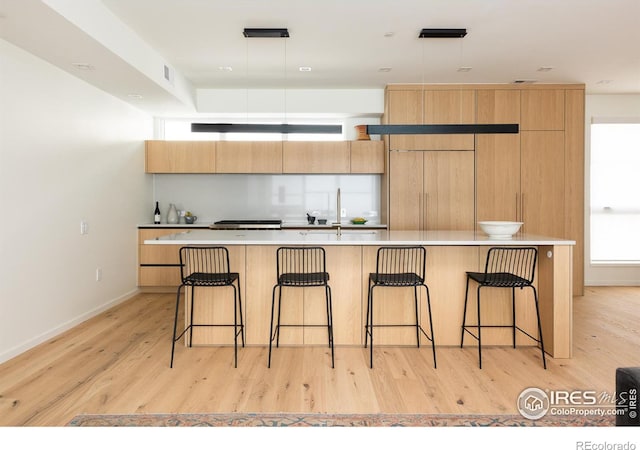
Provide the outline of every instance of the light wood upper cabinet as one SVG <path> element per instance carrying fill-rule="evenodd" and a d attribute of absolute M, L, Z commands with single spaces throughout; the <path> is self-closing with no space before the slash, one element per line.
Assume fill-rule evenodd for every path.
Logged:
<path fill-rule="evenodd" d="M 389 166 L 390 189 L 389 194 L 389 230 L 473 230 L 475 213 L 474 202 L 474 152 L 466 151 L 391 151 Z"/>
<path fill-rule="evenodd" d="M 387 92 L 388 112 L 388 124 L 462 124 L 475 122 L 475 90 L 467 89 L 433 90 L 414 89 L 416 90 L 391 90 Z M 390 150 L 474 150 L 474 135 L 390 135 L 389 140 Z"/>
<path fill-rule="evenodd" d="M 222 141 L 217 143 L 216 156 L 216 173 L 282 173 L 282 141 Z"/>
<path fill-rule="evenodd" d="M 381 174 L 385 172 L 384 149 L 384 141 L 370 141 L 365 140 L 361 141 L 350 141 L 350 173 L 375 174 Z"/>
<path fill-rule="evenodd" d="M 150 173 L 215 173 L 216 154 L 216 142 L 208 141 L 167 141 L 151 140 L 145 142 L 145 172 Z"/>
<path fill-rule="evenodd" d="M 521 111 L 521 94 L 519 90 L 477 90 L 477 124 L 520 123 Z"/>
<path fill-rule="evenodd" d="M 520 130 L 564 130 L 565 121 L 564 117 L 565 111 L 565 90 L 561 89 L 533 89 L 521 91 L 522 106 Z"/>
<path fill-rule="evenodd" d="M 283 173 L 350 173 L 350 148 L 349 141 L 322 142 L 287 141 L 283 143 Z"/>

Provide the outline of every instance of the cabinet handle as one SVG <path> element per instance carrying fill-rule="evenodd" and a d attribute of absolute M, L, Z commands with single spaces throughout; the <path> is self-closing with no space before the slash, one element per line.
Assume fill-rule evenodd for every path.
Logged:
<path fill-rule="evenodd" d="M 423 230 L 427 230 L 428 228 L 428 193 L 424 193 L 424 223 Z"/>
<path fill-rule="evenodd" d="M 521 195 L 521 214 L 520 221 L 524 222 L 525 206 L 525 195 L 523 192 Z M 525 224 L 523 224 L 523 232 L 525 232 Z"/>

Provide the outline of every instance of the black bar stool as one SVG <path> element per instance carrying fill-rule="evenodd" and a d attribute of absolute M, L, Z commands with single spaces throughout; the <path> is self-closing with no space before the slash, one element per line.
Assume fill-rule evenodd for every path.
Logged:
<path fill-rule="evenodd" d="M 434 368 L 436 368 L 436 356 L 430 300 L 429 290 L 425 282 L 425 267 L 426 251 L 424 247 L 416 246 L 408 247 L 380 247 L 377 252 L 376 272 L 369 275 L 369 283 L 367 313 L 365 331 L 365 349 L 368 344 L 368 339 L 371 338 L 370 351 L 370 367 L 373 368 L 373 327 L 397 327 L 410 326 L 416 328 L 417 347 L 420 347 L 420 332 L 431 342 L 434 362 Z M 375 287 L 413 287 L 415 307 L 415 324 L 394 324 L 374 325 L 373 318 L 373 292 Z M 429 319 L 430 335 L 425 332 L 419 323 L 418 310 L 418 286 L 423 286 L 426 290 Z"/>
<path fill-rule="evenodd" d="M 467 278 L 461 340 L 461 349 L 463 346 L 465 331 L 478 341 L 479 368 L 482 368 L 481 337 L 481 328 L 485 327 L 502 328 L 512 328 L 513 342 L 513 347 L 516 348 L 516 329 L 540 344 L 543 366 L 546 370 L 546 363 L 539 309 L 537 289 L 532 285 L 537 257 L 537 249 L 533 247 L 494 247 L 489 249 L 486 260 L 484 272 L 467 272 Z M 482 287 L 507 288 L 512 289 L 512 325 L 481 325 L 480 308 L 481 301 L 480 291 Z M 522 289 L 526 287 L 533 289 L 539 338 L 534 337 L 516 325 L 516 313 L 515 292 L 516 288 Z M 478 283 L 477 290 L 477 325 L 466 325 L 467 304 L 470 279 Z M 472 333 L 469 328 L 477 328 L 477 335 Z"/>
<path fill-rule="evenodd" d="M 303 327 L 307 326 L 316 327 L 327 327 L 328 335 L 328 343 L 331 350 L 331 359 L 332 369 L 334 365 L 334 351 L 331 292 L 329 284 L 329 274 L 326 270 L 326 260 L 324 247 L 282 247 L 277 249 L 276 255 L 277 269 L 277 283 L 273 288 L 272 297 L 270 336 L 268 364 L 269 369 L 271 362 L 272 344 L 275 339 L 277 348 L 279 344 L 280 327 Z M 281 324 L 281 315 L 282 290 L 284 288 L 324 287 L 326 302 L 326 324 Z M 276 290 L 278 290 L 277 322 L 274 329 L 274 318 L 276 298 Z"/>
<path fill-rule="evenodd" d="M 233 327 L 234 333 L 234 366 L 237 367 L 237 339 L 239 334 L 244 348 L 244 331 L 239 274 L 235 272 L 230 272 L 228 248 L 222 247 L 182 247 L 179 252 L 182 284 L 178 287 L 176 302 L 170 367 L 173 367 L 175 343 L 189 330 L 189 347 L 192 347 L 193 327 L 213 327 L 218 326 Z M 197 288 L 209 288 L 223 286 L 232 286 L 234 293 L 234 324 L 193 324 L 195 292 Z M 181 297 L 181 291 L 184 286 L 191 287 L 190 306 L 190 317 L 185 329 L 177 336 L 178 311 Z M 237 288 L 233 282 L 237 283 Z"/>

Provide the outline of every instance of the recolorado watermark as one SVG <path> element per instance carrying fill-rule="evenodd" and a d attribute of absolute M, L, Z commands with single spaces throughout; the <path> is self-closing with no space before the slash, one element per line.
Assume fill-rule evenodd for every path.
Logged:
<path fill-rule="evenodd" d="M 610 442 L 604 441 L 605 442 L 583 441 L 576 441 L 576 450 L 636 450 L 636 444 L 628 441 L 623 443 Z"/>
<path fill-rule="evenodd" d="M 633 418 L 637 417 L 638 409 L 636 389 L 632 389 L 627 392 L 611 393 L 592 390 L 545 390 L 534 387 L 523 389 L 518 397 L 517 406 L 521 416 L 531 420 L 537 420 L 547 415 L 607 416 L 626 415 Z M 624 447 L 592 447 L 577 447 L 581 450 L 605 450 L 624 449 Z"/>

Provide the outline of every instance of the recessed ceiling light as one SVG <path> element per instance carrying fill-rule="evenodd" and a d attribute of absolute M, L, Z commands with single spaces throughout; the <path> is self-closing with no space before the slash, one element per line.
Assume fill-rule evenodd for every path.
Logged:
<path fill-rule="evenodd" d="M 538 72 L 548 72 L 554 69 L 550 66 L 542 66 L 537 69 Z"/>
<path fill-rule="evenodd" d="M 231 66 L 219 66 L 218 69 L 220 71 L 226 72 L 230 72 L 234 70 L 233 69 Z"/>
<path fill-rule="evenodd" d="M 378 69 L 378 72 L 389 72 L 393 69 L 390 67 L 383 67 Z"/>
<path fill-rule="evenodd" d="M 143 99 L 143 96 L 140 94 L 134 93 L 130 93 L 126 95 L 128 98 L 138 100 Z"/>
<path fill-rule="evenodd" d="M 88 63 L 79 62 L 75 62 L 71 64 L 77 69 L 80 70 L 93 70 L 94 68 L 94 66 Z"/>
<path fill-rule="evenodd" d="M 384 37 L 388 37 L 386 38 L 393 37 L 395 34 L 395 32 L 389 31 L 391 32 L 388 32 L 384 33 Z"/>
<path fill-rule="evenodd" d="M 300 68 L 299 66 L 299 71 L 302 72 L 309 72 L 313 69 L 311 67 L 307 66 L 301 66 Z"/>
<path fill-rule="evenodd" d="M 597 84 L 602 85 L 609 84 L 614 80 L 600 80 L 595 84 Z"/>
<path fill-rule="evenodd" d="M 536 82 L 536 80 L 530 79 L 519 79 L 515 80 L 511 83 L 518 84 L 531 84 Z"/>
<path fill-rule="evenodd" d="M 472 69 L 472 67 L 464 66 L 463 67 L 459 67 L 457 70 L 457 72 L 470 72 Z"/>

